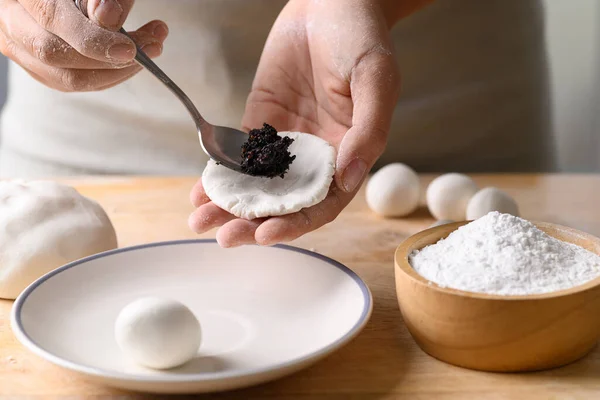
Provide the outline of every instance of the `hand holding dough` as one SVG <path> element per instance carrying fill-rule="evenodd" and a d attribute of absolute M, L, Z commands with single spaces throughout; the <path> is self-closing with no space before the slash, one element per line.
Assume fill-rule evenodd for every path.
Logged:
<path fill-rule="evenodd" d="M 362 7 L 345 7 L 347 0 L 323 1 L 291 1 L 281 12 L 272 28 L 254 79 L 253 91 L 249 95 L 242 123 L 246 127 L 259 127 L 266 121 L 281 130 L 297 130 L 313 133 L 334 146 L 337 151 L 335 181 L 325 198 L 316 204 L 291 214 L 255 220 L 235 218 L 218 207 L 208 198 L 200 180 L 189 195 L 196 209 L 189 219 L 190 229 L 201 234 L 218 226 L 217 239 L 223 248 L 249 244 L 270 245 L 294 240 L 333 221 L 354 197 L 371 168 L 384 151 L 396 102 L 400 92 L 400 75 L 390 46 L 386 21 L 381 17 L 380 2 L 361 2 Z M 290 22 L 299 30 L 293 30 L 299 34 L 290 35 Z M 373 49 L 382 50 L 371 54 Z"/>
<path fill-rule="evenodd" d="M 46 273 L 72 261 L 117 247 L 116 233 L 107 215 L 98 203 L 81 195 L 73 188 L 50 181 L 35 181 L 29 182 L 5 181 L 0 183 L 0 252 L 2 259 L 0 266 L 0 298 L 14 299 L 32 282 Z"/>

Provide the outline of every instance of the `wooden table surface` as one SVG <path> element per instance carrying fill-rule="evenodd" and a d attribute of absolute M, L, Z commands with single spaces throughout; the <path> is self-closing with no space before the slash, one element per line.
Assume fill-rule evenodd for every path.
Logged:
<path fill-rule="evenodd" d="M 335 222 L 294 242 L 296 246 L 314 249 L 345 264 L 354 270 L 367 282 L 374 296 L 374 311 L 369 324 L 361 334 L 346 347 L 309 369 L 275 382 L 239 391 L 191 398 L 271 399 L 461 399 L 600 399 L 600 350 L 596 350 L 580 361 L 566 367 L 541 373 L 519 374 L 493 374 L 460 369 L 432 359 L 417 347 L 403 323 L 394 292 L 393 265 L 394 250 L 403 239 L 434 222 L 424 208 L 407 218 L 386 220 L 369 213 L 362 192 Z M 188 201 L 188 193 L 195 179 L 183 178 L 111 178 L 72 179 L 65 182 L 78 188 L 83 194 L 98 200 L 106 209 L 116 228 L 121 246 L 157 241 L 196 237 L 187 229 L 187 216 L 193 210 Z M 498 186 L 515 196 L 525 218 L 563 224 L 600 236 L 600 175 L 475 175 L 478 184 Z M 49 364 L 24 349 L 13 336 L 8 322 L 12 302 L 0 300 L 0 399 L 109 398 L 129 399 L 166 398 L 123 392 L 90 383 L 76 375 Z M 215 232 L 210 232 L 203 237 L 213 237 Z M 424 185 L 431 177 L 423 177 Z"/>

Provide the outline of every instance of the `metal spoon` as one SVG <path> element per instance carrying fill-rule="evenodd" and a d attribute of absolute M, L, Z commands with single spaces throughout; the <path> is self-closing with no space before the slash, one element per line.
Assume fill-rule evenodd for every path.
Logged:
<path fill-rule="evenodd" d="M 196 125 L 201 145 L 206 154 L 215 161 L 235 171 L 242 172 L 240 163 L 241 161 L 241 149 L 243 144 L 248 139 L 248 135 L 242 131 L 227 127 L 210 125 L 201 115 L 187 95 L 136 45 L 137 51 L 135 58 L 136 62 L 152 73 L 157 78 L 181 101 L 188 111 Z M 74 0 L 77 8 L 88 18 L 86 0 Z M 119 32 L 129 37 L 128 32 L 121 28 Z"/>

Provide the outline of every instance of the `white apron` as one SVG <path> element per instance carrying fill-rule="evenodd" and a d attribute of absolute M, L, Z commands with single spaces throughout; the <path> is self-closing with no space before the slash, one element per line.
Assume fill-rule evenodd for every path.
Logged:
<path fill-rule="evenodd" d="M 379 164 L 397 161 L 405 162 L 421 171 L 547 171 L 553 168 L 553 150 L 550 136 L 542 0 L 438 0 L 434 4 L 399 23 L 392 33 L 403 77 L 403 92 L 396 108 L 387 149 Z M 200 175 L 207 160 L 199 145 L 195 128 L 185 109 L 161 83 L 145 71 L 115 88 L 93 93 L 63 93 L 47 88 L 33 79 L 17 65 L 11 63 L 9 71 L 9 96 L 0 121 L 0 177 L 32 178 L 84 174 L 155 174 Z M 285 0 L 145 0 L 137 2 L 126 24 L 126 29 L 134 29 L 153 19 L 160 18 L 171 27 L 162 57 L 155 60 L 188 94 L 206 118 L 213 123 L 238 127 L 265 39 Z"/>

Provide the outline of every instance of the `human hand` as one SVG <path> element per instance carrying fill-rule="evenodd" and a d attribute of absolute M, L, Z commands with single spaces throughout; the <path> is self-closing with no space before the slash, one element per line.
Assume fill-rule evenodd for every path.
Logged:
<path fill-rule="evenodd" d="M 218 207 L 206 196 L 200 180 L 192 190 L 191 199 L 196 209 L 189 219 L 190 228 L 199 233 L 221 226 L 216 236 L 220 246 L 227 247 L 256 243 L 266 245 L 293 240 L 334 220 L 355 195 L 370 169 L 384 150 L 392 114 L 399 94 L 400 82 L 398 70 L 392 53 L 388 25 L 378 2 L 367 0 L 330 0 L 326 1 L 290 0 L 275 23 L 265 46 L 247 105 L 243 123 L 245 130 L 260 127 L 264 121 L 282 132 L 291 130 L 312 133 L 330 142 L 338 151 L 335 180 L 325 200 L 319 204 L 289 215 L 253 220 L 239 219 Z"/>
<path fill-rule="evenodd" d="M 152 58 L 159 56 L 168 33 L 166 23 L 159 21 L 152 21 L 130 34 L 133 40 L 118 32 L 132 7 L 135 0 L 89 0 L 83 2 L 89 19 L 77 8 L 73 0 L 0 0 L 0 52 L 14 61 L 22 67 L 34 78 L 47 86 L 61 91 L 72 92 L 101 90 L 117 85 L 134 75 L 142 69 L 134 61 L 136 42 Z"/>

